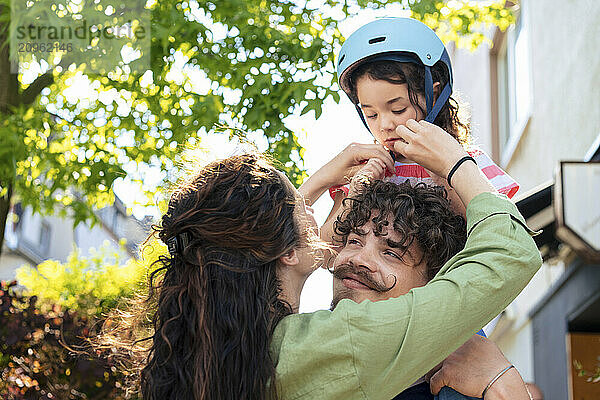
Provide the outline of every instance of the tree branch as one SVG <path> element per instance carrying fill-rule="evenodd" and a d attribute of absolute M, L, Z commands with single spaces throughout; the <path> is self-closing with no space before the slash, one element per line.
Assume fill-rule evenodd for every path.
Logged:
<path fill-rule="evenodd" d="M 20 98 L 20 103 L 26 105 L 33 103 L 42 90 L 54 82 L 52 71 L 49 71 L 40 76 L 33 82 L 21 93 Z"/>

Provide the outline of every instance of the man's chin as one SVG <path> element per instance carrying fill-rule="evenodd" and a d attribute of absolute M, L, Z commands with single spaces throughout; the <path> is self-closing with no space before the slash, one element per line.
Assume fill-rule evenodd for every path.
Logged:
<path fill-rule="evenodd" d="M 348 299 L 353 301 L 359 303 L 366 298 L 355 291 L 348 289 L 344 287 L 343 289 L 339 290 L 334 290 L 333 298 L 330 309 L 333 310 L 342 299 Z"/>

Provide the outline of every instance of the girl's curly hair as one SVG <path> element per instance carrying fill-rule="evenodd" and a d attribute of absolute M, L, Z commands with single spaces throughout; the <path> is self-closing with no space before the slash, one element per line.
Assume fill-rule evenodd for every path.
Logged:
<path fill-rule="evenodd" d="M 334 223 L 334 231 L 340 244 L 344 247 L 350 233 L 364 234 L 361 228 L 371 220 L 375 225 L 375 234 L 383 235 L 389 218 L 393 220 L 393 228 L 401 237 L 400 242 L 394 242 L 394 246 L 406 250 L 415 242 L 421 251 L 422 258 L 418 263 L 425 262 L 428 280 L 432 279 L 446 262 L 464 247 L 466 240 L 466 222 L 461 216 L 454 214 L 450 207 L 445 188 L 438 186 L 428 186 L 422 183 L 413 186 L 407 182 L 400 184 L 376 180 L 364 183 L 360 194 L 342 200 L 345 210 Z M 375 211 L 376 216 L 371 218 Z"/>

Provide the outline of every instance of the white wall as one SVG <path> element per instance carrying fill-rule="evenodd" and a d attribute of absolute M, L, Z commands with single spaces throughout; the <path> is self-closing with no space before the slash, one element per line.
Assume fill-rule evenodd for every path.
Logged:
<path fill-rule="evenodd" d="M 518 179 L 525 191 L 553 178 L 553 172 L 559 160 L 581 160 L 600 132 L 600 98 L 597 93 L 600 83 L 600 54 L 597 43 L 600 33 L 600 0 L 555 0 L 539 1 L 523 0 L 528 2 L 531 41 L 530 45 L 533 82 L 533 114 L 528 128 L 524 134 L 507 169 L 509 173 Z"/>
<path fill-rule="evenodd" d="M 600 52 L 596 46 L 600 35 L 600 0 L 548 0 L 544 1 L 520 0 L 527 6 L 526 21 L 529 25 L 533 99 L 532 116 L 511 159 L 504 169 L 520 183 L 522 194 L 552 179 L 559 160 L 581 160 L 600 132 L 600 96 L 596 93 L 600 85 Z M 492 332 L 490 337 L 495 340 L 506 355 L 518 368 L 526 381 L 533 381 L 532 326 L 527 314 L 565 270 L 564 263 L 545 264 L 523 292 L 508 308 L 503 318 L 502 332 Z M 488 46 L 481 46 L 474 54 L 461 49 L 454 52 L 455 87 L 471 105 L 474 133 L 478 142 L 489 153 L 492 147 L 491 118 L 491 106 L 490 55 Z"/>
<path fill-rule="evenodd" d="M 457 94 L 459 99 L 467 105 L 470 110 L 473 139 L 472 143 L 479 146 L 491 156 L 492 152 L 490 91 L 491 89 L 489 71 L 490 73 L 489 46 L 486 44 L 481 44 L 474 52 L 464 49 L 457 49 L 454 53 L 452 61 L 453 65 L 454 79 L 454 90 Z"/>

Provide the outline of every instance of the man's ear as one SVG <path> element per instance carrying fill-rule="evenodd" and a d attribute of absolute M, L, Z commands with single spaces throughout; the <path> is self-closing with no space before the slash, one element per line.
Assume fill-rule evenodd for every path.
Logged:
<path fill-rule="evenodd" d="M 299 264 L 299 258 L 296 249 L 292 249 L 287 253 L 280 257 L 279 260 L 282 265 L 289 266 L 294 266 L 298 264 Z"/>

